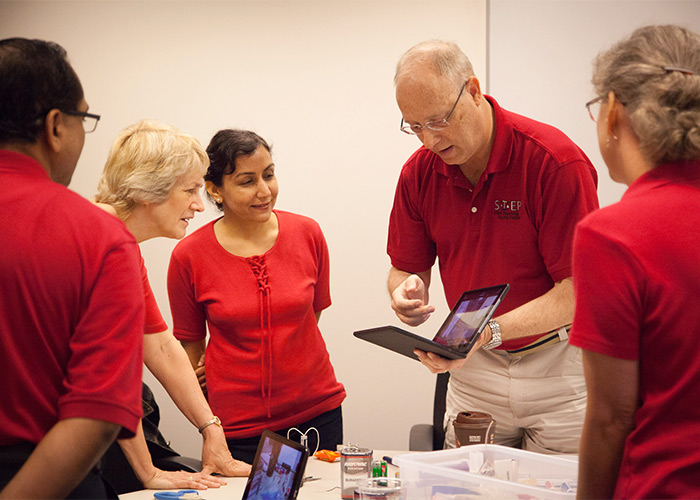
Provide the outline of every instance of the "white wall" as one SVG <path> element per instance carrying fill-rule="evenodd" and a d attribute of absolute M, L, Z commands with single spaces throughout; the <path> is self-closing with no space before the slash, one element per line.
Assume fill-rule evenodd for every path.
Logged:
<path fill-rule="evenodd" d="M 489 90 L 498 100 L 501 105 L 511 110 L 551 124 L 561 129 L 583 149 L 597 168 L 599 179 L 599 195 L 601 206 L 618 201 L 626 187 L 611 180 L 599 151 L 595 125 L 590 119 L 584 105 L 595 96 L 591 82 L 592 61 L 597 54 L 641 26 L 652 24 L 680 24 L 700 33 L 700 0 L 489 0 Z"/>
<path fill-rule="evenodd" d="M 277 207 L 315 217 L 323 228 L 331 250 L 333 306 L 324 313 L 320 323 L 338 377 L 345 385 L 349 396 L 343 406 L 346 442 L 382 449 L 407 449 L 410 424 L 431 421 L 434 377 L 418 363 L 353 338 L 353 329 L 399 323 L 390 310 L 385 285 L 389 262 L 385 252 L 387 222 L 399 169 L 419 141 L 399 132 L 400 115 L 394 100 L 392 79 L 395 62 L 405 49 L 422 40 L 437 37 L 455 40 L 471 55 L 476 70 L 483 75 L 486 65 L 486 0 L 323 0 L 182 2 L 0 1 L 0 38 L 20 36 L 53 40 L 63 45 L 82 81 L 91 111 L 103 116 L 95 133 L 89 135 L 71 187 L 86 197 L 93 195 L 110 143 L 120 129 L 144 117 L 166 121 L 197 137 L 205 146 L 215 131 L 225 127 L 250 127 L 271 141 L 281 189 Z M 200 442 L 196 430 L 181 416 L 157 382 L 145 374 L 161 405 L 163 433 L 181 453 L 198 457 Z M 155 239 L 142 245 L 153 288 L 167 322 L 171 323 L 165 283 L 168 260 L 175 241 Z M 417 331 L 431 337 L 447 311 L 439 284 L 432 296 L 438 308 L 434 320 Z M 217 216 L 210 208 L 196 217 L 190 231 Z"/>

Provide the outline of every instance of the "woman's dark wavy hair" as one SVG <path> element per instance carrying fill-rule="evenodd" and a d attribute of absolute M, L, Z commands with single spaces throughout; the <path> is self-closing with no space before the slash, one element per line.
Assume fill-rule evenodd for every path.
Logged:
<path fill-rule="evenodd" d="M 271 146 L 263 138 L 253 131 L 238 129 L 224 129 L 217 132 L 212 138 L 206 150 L 210 160 L 210 164 L 204 177 L 205 181 L 209 181 L 218 187 L 222 186 L 224 176 L 232 174 L 236 169 L 236 158 L 252 155 L 261 145 L 271 154 Z M 219 204 L 207 193 L 208 198 L 221 210 L 223 205 Z"/>
<path fill-rule="evenodd" d="M 58 44 L 51 42 L 21 38 L 0 39 L 0 143 L 11 141 L 34 142 L 39 138 L 46 114 L 52 109 L 75 110 L 83 97 L 83 90 L 79 79 L 67 59 L 66 51 Z"/>

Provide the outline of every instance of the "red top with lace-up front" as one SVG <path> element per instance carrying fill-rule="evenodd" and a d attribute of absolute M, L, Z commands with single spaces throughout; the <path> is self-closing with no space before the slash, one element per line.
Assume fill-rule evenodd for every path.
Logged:
<path fill-rule="evenodd" d="M 275 211 L 279 224 L 279 234 L 273 247 L 263 255 L 246 258 L 232 255 L 220 245 L 214 234 L 213 221 L 182 240 L 173 251 L 168 276 L 168 287 L 176 339 L 192 342 L 203 340 L 209 327 L 210 339 L 206 352 L 207 387 L 211 409 L 221 418 L 227 438 L 243 438 L 258 435 L 265 429 L 276 430 L 296 425 L 338 407 L 346 396 L 344 388 L 336 379 L 323 338 L 317 326 L 315 314 L 330 306 L 328 249 L 320 227 L 312 219 L 282 211 Z"/>

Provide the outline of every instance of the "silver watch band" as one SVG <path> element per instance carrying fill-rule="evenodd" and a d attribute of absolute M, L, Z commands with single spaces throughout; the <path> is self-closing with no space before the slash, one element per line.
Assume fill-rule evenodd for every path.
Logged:
<path fill-rule="evenodd" d="M 490 341 L 481 347 L 485 350 L 490 350 L 496 348 L 502 344 L 500 326 L 495 320 L 492 319 L 488 321 L 488 325 L 492 333 L 492 337 Z"/>

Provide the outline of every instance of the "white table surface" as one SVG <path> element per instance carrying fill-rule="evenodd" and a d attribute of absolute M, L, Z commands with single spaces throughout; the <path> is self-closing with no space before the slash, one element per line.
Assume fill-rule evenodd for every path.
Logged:
<path fill-rule="evenodd" d="M 331 463 L 323 461 L 310 457 L 307 463 L 305 475 L 320 479 L 306 482 L 299 490 L 298 499 L 303 500 L 328 499 L 341 499 L 340 480 L 340 457 Z M 213 488 L 198 491 L 200 500 L 234 500 L 241 499 L 248 478 L 226 478 L 227 485 L 217 488 Z M 141 490 L 118 496 L 123 500 L 153 500 L 155 492 L 163 490 Z M 373 450 L 373 460 L 380 460 L 385 456 L 393 457 L 408 453 L 404 451 L 393 451 Z M 389 464 L 387 477 L 394 477 L 399 468 Z"/>

